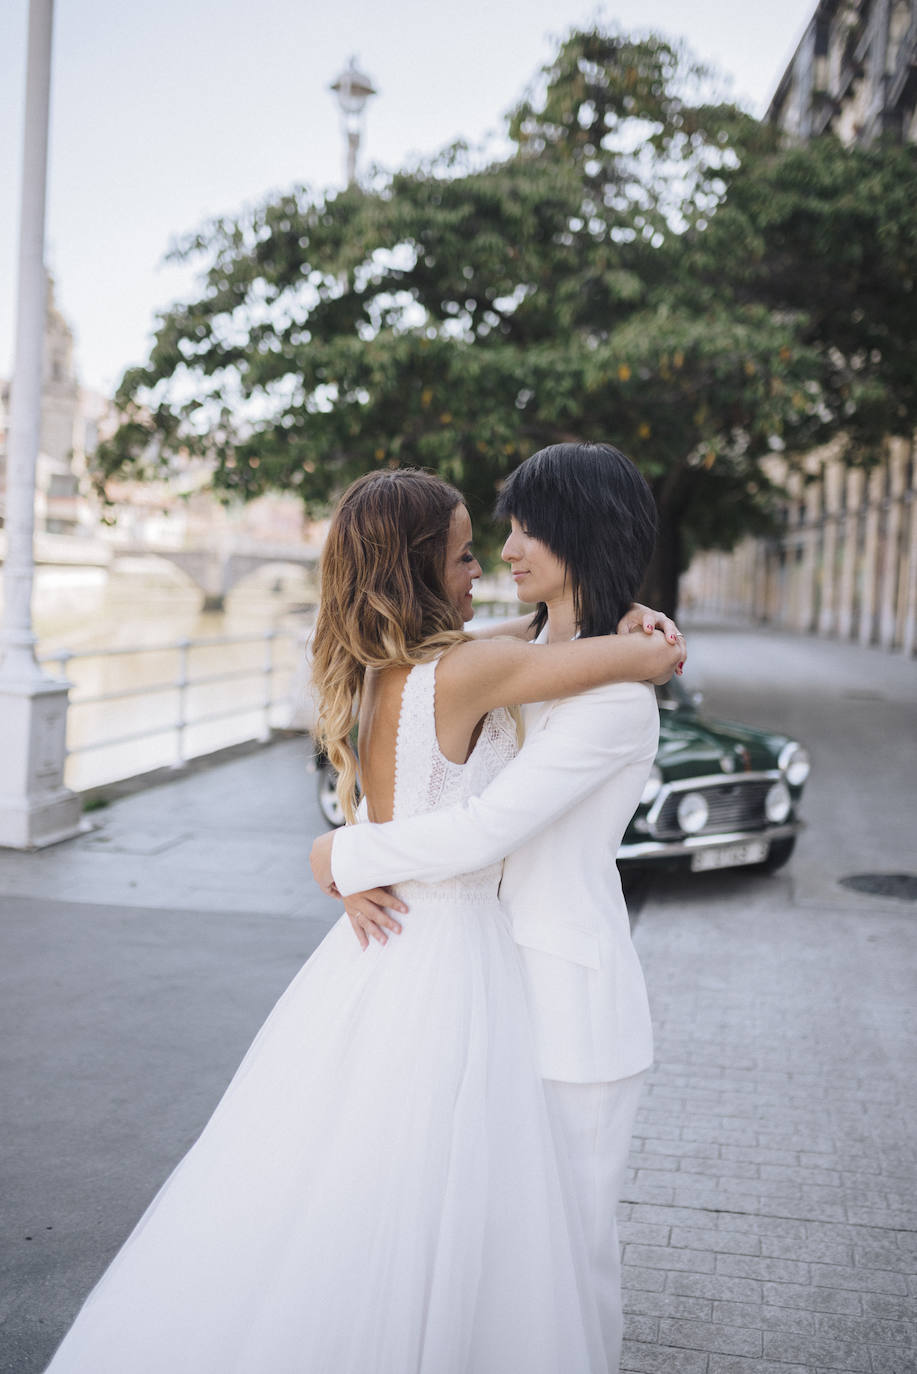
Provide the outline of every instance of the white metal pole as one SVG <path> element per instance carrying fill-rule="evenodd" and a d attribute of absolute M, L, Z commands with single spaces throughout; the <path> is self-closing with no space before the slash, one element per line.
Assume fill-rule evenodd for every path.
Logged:
<path fill-rule="evenodd" d="M 73 836 L 81 830 L 81 800 L 64 786 L 68 685 L 44 675 L 36 662 L 31 614 L 35 485 L 40 429 L 46 283 L 44 268 L 44 245 L 53 14 L 53 0 L 30 0 L 20 229 L 17 316 L 7 469 L 5 605 L 0 652 L 0 845 L 26 850 Z"/>
<path fill-rule="evenodd" d="M 19 254 L 19 269 L 14 374 L 12 383 L 7 474 L 6 522 L 7 546 L 4 574 L 4 616 L 0 647 L 3 655 L 0 680 L 23 682 L 45 679 L 35 660 L 31 610 L 34 563 L 33 547 L 35 482 L 40 426 L 46 283 L 44 268 L 44 245 L 53 11 L 53 0 L 30 0 Z"/>
<path fill-rule="evenodd" d="M 356 171 L 360 140 L 360 132 L 359 127 L 347 127 L 346 132 L 347 143 L 346 164 L 346 183 L 348 187 L 354 184 L 356 180 Z"/>

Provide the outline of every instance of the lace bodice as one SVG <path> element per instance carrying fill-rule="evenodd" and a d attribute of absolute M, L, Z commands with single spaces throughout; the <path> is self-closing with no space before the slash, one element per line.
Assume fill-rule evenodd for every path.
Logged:
<path fill-rule="evenodd" d="M 393 818 L 400 819 L 456 805 L 481 792 L 517 752 L 516 727 L 510 712 L 502 707 L 486 715 L 477 741 L 467 761 L 460 765 L 445 758 L 438 746 L 435 724 L 435 680 L 438 660 L 412 667 L 404 683 L 396 746 Z M 462 900 L 493 899 L 499 886 L 502 864 L 498 862 L 475 872 L 434 884 L 413 882 L 399 884 L 398 891 L 408 900 L 409 895 Z"/>

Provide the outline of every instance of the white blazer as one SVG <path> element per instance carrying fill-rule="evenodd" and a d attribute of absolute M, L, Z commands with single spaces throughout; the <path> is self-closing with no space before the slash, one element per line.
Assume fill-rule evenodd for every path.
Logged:
<path fill-rule="evenodd" d="M 331 870 L 341 895 L 411 879 L 437 881 L 477 870 L 505 856 L 500 896 L 507 907 L 522 960 L 542 1077 L 572 1082 L 606 1082 L 634 1075 L 652 1063 L 652 1033 L 644 979 L 632 941 L 615 855 L 645 785 L 657 749 L 659 721 L 653 689 L 645 684 L 626 683 L 603 686 L 574 697 L 524 707 L 525 741 L 519 754 L 480 795 L 452 808 L 381 824 L 360 823 L 335 833 Z"/>

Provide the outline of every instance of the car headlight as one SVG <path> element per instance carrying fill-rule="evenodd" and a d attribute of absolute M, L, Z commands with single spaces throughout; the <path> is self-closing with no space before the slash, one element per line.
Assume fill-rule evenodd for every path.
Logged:
<path fill-rule="evenodd" d="M 778 766 L 791 786 L 797 787 L 802 785 L 808 777 L 810 772 L 810 758 L 807 750 L 801 745 L 795 742 L 789 742 L 780 753 L 778 760 Z"/>
<path fill-rule="evenodd" d="M 656 798 L 662 786 L 663 779 L 661 771 L 658 766 L 654 764 L 652 768 L 640 798 L 640 805 L 645 806 L 650 805 Z"/>
<path fill-rule="evenodd" d="M 709 808 L 705 799 L 699 792 L 689 792 L 678 803 L 677 814 L 678 823 L 684 832 L 691 833 L 696 833 L 702 830 L 707 823 L 709 816 Z"/>
<path fill-rule="evenodd" d="M 765 800 L 765 814 L 769 822 L 776 824 L 782 823 L 789 815 L 792 803 L 790 793 L 786 783 L 782 780 L 777 782 L 768 790 Z"/>

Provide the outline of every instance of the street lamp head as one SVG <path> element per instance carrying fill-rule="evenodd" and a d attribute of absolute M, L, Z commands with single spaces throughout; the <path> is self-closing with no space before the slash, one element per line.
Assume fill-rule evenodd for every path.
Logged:
<path fill-rule="evenodd" d="M 341 74 L 331 85 L 330 89 L 336 93 L 339 105 L 345 118 L 358 118 L 362 112 L 368 99 L 377 93 L 369 77 L 358 69 L 355 58 L 351 57 L 349 64 Z"/>
<path fill-rule="evenodd" d="M 352 57 L 347 67 L 329 88 L 335 92 L 341 112 L 346 141 L 346 182 L 349 187 L 356 181 L 356 166 L 361 136 L 362 116 L 368 99 L 377 93 L 370 80 L 356 65 L 356 59 Z"/>

